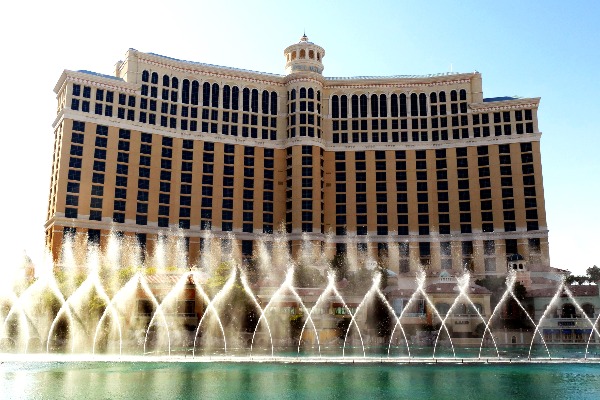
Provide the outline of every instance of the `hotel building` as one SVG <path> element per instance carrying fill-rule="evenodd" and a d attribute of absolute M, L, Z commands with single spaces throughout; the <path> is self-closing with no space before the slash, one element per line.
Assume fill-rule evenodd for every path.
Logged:
<path fill-rule="evenodd" d="M 57 258 L 64 235 L 71 232 L 87 233 L 90 240 L 103 243 L 111 230 L 135 237 L 150 249 L 160 234 L 179 228 L 185 237 L 191 263 L 198 259 L 203 238 L 209 229 L 216 238 L 236 237 L 244 255 L 252 253 L 255 239 L 272 240 L 272 233 L 283 227 L 295 252 L 303 238 L 316 243 L 333 242 L 338 250 L 369 252 L 373 257 L 386 253 L 392 244 L 398 251 L 396 273 L 410 274 L 419 262 L 434 271 L 471 269 L 477 274 L 506 274 L 507 255 L 519 253 L 532 264 L 548 264 L 548 234 L 545 212 L 537 112 L 540 98 L 483 98 L 481 73 L 447 73 L 419 76 L 355 77 L 323 77 L 325 50 L 304 37 L 284 50 L 285 74 L 280 75 L 180 60 L 129 48 L 124 59 L 116 64 L 114 77 L 87 71 L 64 71 L 55 87 L 58 103 L 54 125 L 54 152 L 45 241 Z"/>

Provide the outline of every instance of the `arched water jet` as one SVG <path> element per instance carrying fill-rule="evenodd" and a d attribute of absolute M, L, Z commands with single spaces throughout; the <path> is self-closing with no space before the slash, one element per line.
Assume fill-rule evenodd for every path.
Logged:
<path fill-rule="evenodd" d="M 379 288 L 378 288 L 376 292 L 376 293 L 388 310 L 394 317 L 396 319 L 396 323 L 399 323 L 399 319 L 392 307 Z M 408 359 L 409 358 L 411 357 L 410 348 L 406 334 L 401 324 L 399 324 L 402 333 L 407 346 Z M 390 333 L 390 341 L 388 345 L 388 350 L 391 345 L 393 336 L 393 332 L 391 335 Z M 389 350 L 388 352 L 388 359 L 389 357 Z"/>
<path fill-rule="evenodd" d="M 594 332 L 593 330 L 588 338 L 588 340 L 586 345 L 585 354 L 585 359 L 587 359 L 587 357 L 589 349 L 590 344 L 593 337 Z M 600 320 L 600 313 L 596 318 L 593 324 L 593 327 L 595 327 L 598 323 Z"/>
<path fill-rule="evenodd" d="M 192 276 L 191 271 L 186 273 L 182 274 L 176 283 L 162 300 L 157 309 L 153 315 L 148 326 L 146 333 L 146 340 L 150 328 L 155 320 L 157 314 L 162 315 L 166 327 L 167 325 L 168 339 L 168 353 L 170 356 L 171 350 L 171 338 L 170 331 L 168 328 L 169 324 L 166 319 L 165 308 L 169 306 L 169 302 L 173 299 L 176 299 L 176 296 L 180 295 L 184 287 L 187 283 L 190 276 Z"/>
<path fill-rule="evenodd" d="M 147 328 L 145 334 L 143 350 L 143 353 L 146 354 L 146 349 L 149 331 L 156 316 L 158 313 L 162 318 L 162 320 L 167 333 L 168 347 L 168 353 L 170 356 L 171 350 L 171 343 L 170 332 L 166 317 L 163 312 L 156 298 L 149 287 L 147 281 L 143 275 L 139 275 L 139 283 L 142 288 L 144 292 L 150 299 L 155 309 Z"/>
<path fill-rule="evenodd" d="M 121 301 L 121 298 L 130 293 L 134 289 L 136 289 L 141 275 L 139 270 L 113 297 L 111 304 L 116 304 Z M 110 308 L 106 307 L 96 327 L 93 344 L 92 354 L 95 354 L 95 349 L 99 332 L 101 325 L 108 314 L 107 313 Z M 121 331 L 119 327 L 120 336 L 119 334 L 119 343 L 120 355 L 122 352 L 122 340 Z M 118 321 L 120 327 L 120 318 Z M 118 318 L 118 314 L 116 317 Z"/>
<path fill-rule="evenodd" d="M 20 297 L 18 297 L 13 293 L 11 293 L 11 299 L 12 305 L 3 322 L 3 328 L 2 332 L 7 332 L 7 325 L 16 307 L 19 310 L 14 312 L 19 314 L 18 315 L 19 326 L 22 326 L 25 331 L 25 353 L 29 352 L 28 351 L 28 346 L 30 338 L 29 323 L 29 319 L 21 303 Z"/>
<path fill-rule="evenodd" d="M 345 357 L 345 351 L 347 339 L 350 331 L 350 327 L 354 321 L 354 323 L 358 330 L 358 326 L 355 317 L 365 303 L 367 298 L 368 298 L 375 292 L 376 292 L 380 284 L 381 278 L 381 274 L 378 273 L 373 276 L 373 282 L 370 288 L 365 295 L 357 307 L 354 314 L 351 313 L 351 318 L 349 326 L 344 337 L 344 341 L 342 351 L 342 356 Z M 363 356 L 367 357 L 366 356 L 363 344 Z M 360 335 L 360 329 L 359 332 Z"/>
<path fill-rule="evenodd" d="M 420 271 L 416 278 L 417 284 L 417 289 L 414 291 L 406 305 L 403 308 L 398 317 L 397 315 L 397 321 L 392 330 L 391 337 L 392 339 L 395 332 L 397 327 L 399 326 L 404 335 L 405 339 L 407 342 L 407 347 L 409 348 L 408 340 L 404 332 L 401 322 L 401 320 L 406 310 L 410 308 L 419 295 L 422 295 L 424 292 L 424 286 L 426 279 L 424 272 Z M 390 357 L 391 347 L 392 340 L 390 340 L 388 347 L 388 358 Z"/>
<path fill-rule="evenodd" d="M 306 307 L 304 303 L 301 298 L 293 287 L 292 284 L 294 273 L 293 267 L 289 268 L 284 281 L 276 291 L 271 297 L 265 308 L 263 313 L 260 318 L 262 318 L 266 315 L 267 311 L 272 305 L 273 303 L 284 290 L 289 290 L 297 301 L 299 301 L 303 311 L 303 314 L 307 315 L 307 323 L 310 319 L 314 332 L 318 347 L 319 357 L 320 355 L 320 345 L 318 332 L 309 311 Z M 255 329 L 252 337 L 251 348 L 251 353 L 252 355 L 254 340 L 260 320 L 259 320 Z M 300 336 L 298 341 L 300 345 L 301 340 L 302 340 Z"/>
<path fill-rule="evenodd" d="M 493 334 L 489 326 L 496 313 L 504 303 L 509 296 L 513 289 L 516 281 L 516 276 L 514 272 L 510 272 L 506 279 L 506 283 L 507 289 L 504 293 L 492 312 L 487 322 L 483 333 L 478 356 L 478 359 L 482 359 L 481 358 L 482 351 L 486 333 L 487 331 L 493 339 Z M 498 353 L 498 350 L 496 345 L 496 349 Z M 498 355 L 499 358 L 499 352 Z"/>
<path fill-rule="evenodd" d="M 262 319 L 264 319 L 269 335 L 271 346 L 271 355 L 274 356 L 274 351 L 273 340 L 269 324 L 267 319 L 264 315 L 264 310 L 260 306 L 254 294 L 248 284 L 245 274 L 241 271 L 240 276 L 241 283 L 244 289 L 248 295 L 252 300 L 254 304 L 260 311 L 260 315 L 255 328 L 253 332 L 251 346 L 251 354 L 255 335 L 259 324 Z"/>
<path fill-rule="evenodd" d="M 564 277 L 558 288 L 558 289 L 540 318 L 537 325 L 536 325 L 533 333 L 528 355 L 528 359 L 531 360 L 531 353 L 536 334 L 539 332 L 539 328 L 542 322 L 553 307 L 562 292 L 565 285 Z M 546 349 L 548 353 L 548 356 L 551 360 L 552 357 L 546 344 Z M 513 298 L 520 304 L 513 292 L 512 294 Z M 543 335 L 540 334 L 540 335 L 543 341 Z"/>
<path fill-rule="evenodd" d="M 67 314 L 69 325 L 69 333 L 71 344 L 71 351 L 73 354 L 75 347 L 75 322 L 79 322 L 83 327 L 83 324 L 80 318 L 75 318 L 73 311 L 71 308 L 71 299 L 79 295 L 92 287 L 91 281 L 86 279 L 73 294 L 66 299 L 56 315 L 49 329 L 47 341 L 47 350 L 48 354 L 52 335 L 63 314 Z"/>
<path fill-rule="evenodd" d="M 440 321 L 442 321 L 441 326 L 439 332 L 444 328 L 449 338 L 450 343 L 454 358 L 456 355 L 454 347 L 451 337 L 451 335 L 445 323 L 445 318 L 442 318 L 440 314 L 435 306 L 432 302 L 427 294 L 424 289 L 424 287 L 426 280 L 426 275 L 422 268 L 417 276 L 417 288 L 406 307 L 403 310 L 399 318 L 401 319 L 404 312 L 408 307 L 408 306 L 414 297 L 416 300 L 416 294 L 421 294 L 424 298 L 428 305 L 435 314 Z M 435 346 L 432 357 L 435 358 Z M 451 309 L 447 312 L 446 317 L 450 314 Z M 439 333 L 436 340 L 436 345 L 439 337 Z"/>
<path fill-rule="evenodd" d="M 195 283 L 196 293 L 199 292 L 203 300 L 206 304 L 206 310 L 200 320 L 198 326 L 198 330 L 200 326 L 204 317 L 209 311 L 213 312 L 218 324 L 222 334 L 225 345 L 225 352 L 226 350 L 226 340 L 224 328 L 221 321 L 217 311 L 209 297 L 199 284 L 200 281 L 198 272 L 191 272 Z M 192 351 L 192 355 L 195 356 L 196 339 L 197 335 L 197 330 L 196 332 Z"/>
<path fill-rule="evenodd" d="M 591 326 L 592 330 L 590 334 L 590 338 L 588 340 L 588 345 L 586 345 L 586 351 L 584 357 L 586 360 L 587 358 L 587 354 L 589 343 L 589 342 L 593 336 L 594 332 L 600 337 L 600 333 L 596 328 L 596 324 L 592 322 L 583 309 L 575 299 L 571 291 L 567 285 L 565 285 L 564 290 L 567 295 L 575 304 L 578 310 L 585 318 Z"/>
<path fill-rule="evenodd" d="M 335 275 L 330 271 L 328 275 L 328 284 L 324 291 L 322 292 L 314 306 L 311 309 L 309 315 L 312 315 L 312 312 L 316 309 L 320 302 L 324 299 L 325 295 L 331 292 L 341 301 L 343 307 L 348 313 L 351 317 L 351 321 L 348 327 L 350 329 L 353 318 L 353 314 L 350 309 L 346 304 L 343 298 L 337 290 L 335 286 Z M 365 351 L 364 344 L 361 332 L 355 320 L 354 322 L 355 326 L 358 332 L 363 352 L 363 357 L 366 357 L 366 353 Z M 308 318 L 303 325 L 300 335 L 302 338 L 308 320 Z M 299 341 L 298 350 L 298 355 L 300 352 L 300 348 L 301 344 Z M 344 355 L 344 349 L 343 350 L 343 357 Z"/>
<path fill-rule="evenodd" d="M 212 307 L 215 308 L 215 313 L 218 318 L 218 313 L 214 304 L 218 304 L 219 301 L 230 291 L 234 284 L 237 276 L 237 268 L 233 267 L 235 268 L 231 268 L 230 276 L 219 292 L 217 293 L 209 304 L 212 304 Z M 199 322 L 194 337 L 193 357 L 195 356 L 195 352 L 197 337 L 203 322 L 208 313 L 204 313 Z M 224 333 L 223 327 L 224 326 L 220 325 L 223 331 L 224 347 L 224 351 L 227 355 L 227 346 L 226 337 Z M 219 319 L 219 325 L 221 322 Z"/>
<path fill-rule="evenodd" d="M 468 301 L 470 305 L 475 311 L 477 315 L 484 325 L 484 331 L 482 335 L 482 345 L 484 336 L 485 338 L 485 333 L 488 329 L 488 324 L 483 317 L 478 309 L 467 294 L 466 291 L 469 285 L 469 282 L 467 282 L 466 286 L 462 287 L 459 296 L 464 297 Z M 500 355 L 496 341 L 491 331 L 490 330 L 490 335 L 495 348 L 497 355 L 498 359 Z M 481 347 L 480 352 L 481 354 Z"/>

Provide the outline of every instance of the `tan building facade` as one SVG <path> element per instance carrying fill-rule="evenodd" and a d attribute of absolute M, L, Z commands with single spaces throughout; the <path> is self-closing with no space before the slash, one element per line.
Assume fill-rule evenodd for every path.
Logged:
<path fill-rule="evenodd" d="M 374 257 L 386 255 L 391 246 L 398 249 L 396 273 L 412 273 L 420 263 L 435 271 L 471 269 L 477 274 L 505 274 L 507 254 L 519 253 L 531 262 L 548 264 L 548 234 L 545 211 L 537 114 L 539 98 L 483 98 L 481 73 L 378 77 L 332 78 L 322 76 L 325 51 L 304 37 L 284 50 L 286 75 L 269 74 L 174 59 L 130 49 L 116 66 L 115 77 L 84 71 L 64 71 L 56 86 L 58 105 L 54 126 L 55 144 L 46 232 L 47 243 L 57 258 L 65 232 L 87 232 L 91 240 L 102 243 L 110 230 L 137 237 L 140 243 L 151 248 L 159 235 L 178 228 L 187 239 L 190 263 L 197 259 L 208 230 L 216 237 L 238 239 L 243 254 L 251 253 L 256 239 L 271 241 L 273 231 L 285 230 L 294 250 L 303 238 L 318 243 L 333 242 L 338 250 L 368 252 Z"/>

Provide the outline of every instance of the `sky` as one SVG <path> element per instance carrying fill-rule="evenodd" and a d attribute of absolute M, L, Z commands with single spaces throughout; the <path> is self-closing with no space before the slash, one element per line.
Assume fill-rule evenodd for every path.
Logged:
<path fill-rule="evenodd" d="M 499 2 L 463 1 L 274 1 L 143 1 L 105 0 L 97 2 L 59 0 L 49 1 L 34 0 L 26 2 L 10 1 L 0 4 L 0 35 L 2 42 L 0 117 L 2 121 L 0 149 L 1 216 L 0 247 L 3 262 L 18 262 L 25 251 L 36 263 L 42 259 L 53 147 L 53 122 L 56 115 L 56 96 L 53 89 L 63 70 L 88 70 L 113 75 L 115 63 L 131 48 L 187 60 L 280 74 L 284 74 L 283 48 L 298 41 L 303 33 L 326 50 L 324 76 L 388 75 L 478 71 L 482 73 L 484 97 L 510 96 L 541 97 L 538 115 L 539 121 L 547 218 L 550 232 L 551 265 L 580 274 L 593 265 L 600 265 L 600 214 L 597 203 L 600 198 L 600 134 L 596 96 L 600 91 L 600 1 L 537 1 L 507 0 Z"/>

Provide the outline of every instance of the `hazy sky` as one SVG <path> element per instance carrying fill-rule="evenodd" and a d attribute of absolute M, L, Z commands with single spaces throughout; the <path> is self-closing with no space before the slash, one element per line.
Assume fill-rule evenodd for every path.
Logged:
<path fill-rule="evenodd" d="M 420 74 L 481 71 L 485 97 L 512 95 L 542 98 L 538 115 L 542 139 L 542 159 L 552 265 L 580 273 L 593 264 L 600 265 L 600 245 L 597 240 L 600 215 L 596 202 L 600 199 L 600 146 L 596 95 L 600 92 L 600 3 L 593 1 L 370 1 L 155 1 L 33 1 L 25 2 L 9 1 L 0 6 L 0 36 L 2 40 L 0 115 L 2 121 L 0 166 L 2 223 L 0 247 L 3 262 L 12 262 L 26 251 L 37 262 L 43 248 L 53 145 L 52 123 L 57 113 L 54 87 L 63 69 L 85 69 L 113 75 L 114 65 L 130 47 L 182 59 L 267 72 L 284 73 L 283 48 L 298 41 L 303 32 L 326 50 L 324 76 Z"/>

